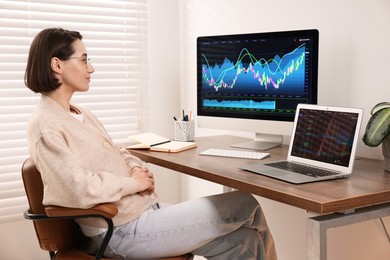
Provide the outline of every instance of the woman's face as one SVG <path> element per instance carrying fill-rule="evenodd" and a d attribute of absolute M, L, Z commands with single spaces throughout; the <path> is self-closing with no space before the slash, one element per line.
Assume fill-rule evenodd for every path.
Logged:
<path fill-rule="evenodd" d="M 85 46 L 81 40 L 77 40 L 73 43 L 73 47 L 75 51 L 73 55 L 67 60 L 62 62 L 62 71 L 61 78 L 62 86 L 60 87 L 69 88 L 68 91 L 74 92 L 78 91 L 83 92 L 88 91 L 91 75 L 94 71 L 93 67 L 90 63 L 87 54 Z"/>

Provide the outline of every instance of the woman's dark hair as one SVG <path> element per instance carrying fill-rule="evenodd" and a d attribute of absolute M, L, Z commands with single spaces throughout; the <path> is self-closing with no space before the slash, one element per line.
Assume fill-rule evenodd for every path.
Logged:
<path fill-rule="evenodd" d="M 60 28 L 50 28 L 43 30 L 37 34 L 32 43 L 30 49 L 24 79 L 26 86 L 36 93 L 48 93 L 60 87 L 61 83 L 55 76 L 51 68 L 51 58 L 56 57 L 62 60 L 67 60 L 75 51 L 72 45 L 77 39 L 81 40 L 82 38 L 81 34 L 76 31 L 71 31 Z"/>

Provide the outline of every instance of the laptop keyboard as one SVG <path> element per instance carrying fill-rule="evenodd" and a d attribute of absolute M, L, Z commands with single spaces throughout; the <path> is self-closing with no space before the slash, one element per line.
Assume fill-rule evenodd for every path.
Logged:
<path fill-rule="evenodd" d="M 285 161 L 279 161 L 281 162 L 267 163 L 266 165 L 285 170 L 293 172 L 310 176 L 314 177 L 318 177 L 329 176 L 339 174 L 338 172 L 322 169 L 317 168 L 291 162 Z"/>

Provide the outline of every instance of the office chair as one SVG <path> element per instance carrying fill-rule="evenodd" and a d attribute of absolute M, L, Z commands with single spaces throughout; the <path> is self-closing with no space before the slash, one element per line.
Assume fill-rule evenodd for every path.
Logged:
<path fill-rule="evenodd" d="M 113 223 L 112 219 L 117 213 L 117 209 L 115 205 L 110 203 L 100 204 L 92 208 L 88 209 L 67 208 L 55 206 L 45 206 L 42 204 L 43 196 L 43 185 L 40 173 L 37 169 L 32 159 L 28 158 L 24 163 L 22 167 L 22 176 L 25 189 L 29 204 L 29 209 L 24 212 L 24 218 L 32 220 L 41 249 L 49 252 L 50 260 L 111 260 L 102 256 L 107 246 L 113 232 Z M 88 240 L 82 233 L 77 223 L 72 220 L 86 217 L 101 218 L 108 224 L 108 230 L 105 237 L 95 255 L 89 255 L 86 251 Z M 150 259 L 148 260 L 192 260 L 194 256 L 190 254 L 166 258 Z"/>

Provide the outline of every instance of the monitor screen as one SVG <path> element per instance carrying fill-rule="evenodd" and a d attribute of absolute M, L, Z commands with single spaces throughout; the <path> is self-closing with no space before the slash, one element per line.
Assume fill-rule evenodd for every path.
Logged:
<path fill-rule="evenodd" d="M 319 35 L 318 30 L 311 30 L 303 30 L 230 35 L 204 36 L 197 38 L 197 115 L 216 118 L 230 118 L 260 120 L 282 121 L 293 122 L 297 103 L 304 103 L 317 104 L 318 54 L 318 41 Z"/>

